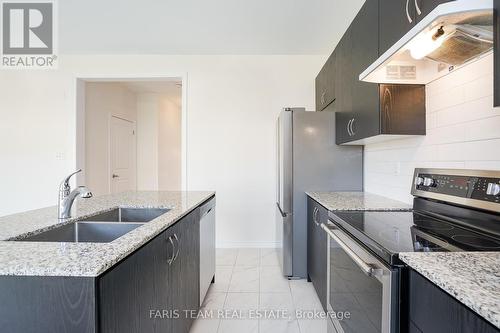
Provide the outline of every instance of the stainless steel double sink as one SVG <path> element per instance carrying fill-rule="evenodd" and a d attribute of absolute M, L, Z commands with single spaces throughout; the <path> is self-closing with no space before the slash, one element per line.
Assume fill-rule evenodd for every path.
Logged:
<path fill-rule="evenodd" d="M 103 243 L 110 242 L 168 212 L 171 209 L 145 208 L 117 208 L 110 211 L 105 212 L 74 222 L 43 232 L 17 240 L 18 241 L 61 242 L 80 242 Z"/>

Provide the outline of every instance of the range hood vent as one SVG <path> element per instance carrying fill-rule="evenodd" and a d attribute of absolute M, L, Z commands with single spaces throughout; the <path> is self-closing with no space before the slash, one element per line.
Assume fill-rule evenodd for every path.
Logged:
<path fill-rule="evenodd" d="M 493 0 L 458 0 L 442 4 L 437 7 L 380 57 L 359 76 L 360 81 L 378 83 L 411 84 L 427 84 L 493 51 Z"/>

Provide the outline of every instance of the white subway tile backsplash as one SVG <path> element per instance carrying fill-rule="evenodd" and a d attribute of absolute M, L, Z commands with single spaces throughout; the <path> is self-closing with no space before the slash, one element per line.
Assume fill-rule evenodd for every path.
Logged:
<path fill-rule="evenodd" d="M 365 146 L 364 156 L 365 190 L 406 202 L 411 203 L 410 189 L 414 168 L 487 169 L 500 171 L 500 108 L 493 108 L 493 57 L 489 55 L 426 86 L 427 112 L 427 136 L 389 141 Z"/>
<path fill-rule="evenodd" d="M 495 116 L 497 117 L 487 118 L 467 123 L 465 130 L 466 141 L 485 140 L 492 139 L 496 139 L 500 138 L 500 116 Z M 499 149 L 500 152 L 500 146 Z"/>

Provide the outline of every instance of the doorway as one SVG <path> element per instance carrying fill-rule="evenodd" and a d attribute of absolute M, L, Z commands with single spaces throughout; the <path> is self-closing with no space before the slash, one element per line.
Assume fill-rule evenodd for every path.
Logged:
<path fill-rule="evenodd" d="M 100 195 L 139 190 L 148 191 L 173 191 L 186 190 L 187 186 L 186 168 L 187 164 L 186 133 L 185 81 L 181 76 L 158 79 L 107 79 L 77 78 L 77 136 L 76 141 L 77 163 L 76 167 L 85 170 L 76 182 L 87 185 L 95 195 Z"/>

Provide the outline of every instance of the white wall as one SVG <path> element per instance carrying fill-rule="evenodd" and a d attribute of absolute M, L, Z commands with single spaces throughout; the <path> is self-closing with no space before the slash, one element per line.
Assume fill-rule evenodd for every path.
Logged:
<path fill-rule="evenodd" d="M 181 106 L 176 104 L 167 98 L 161 98 L 159 111 L 158 148 L 158 186 L 159 190 L 181 190 L 182 186 L 182 130 L 182 119 Z"/>
<path fill-rule="evenodd" d="M 137 181 L 137 190 L 158 190 L 158 144 L 159 132 L 158 123 L 160 109 L 159 111 L 158 94 L 138 94 L 137 97 Z"/>
<path fill-rule="evenodd" d="M 431 83 L 426 88 L 427 135 L 423 137 L 393 141 L 365 146 L 364 158 L 365 190 L 410 203 L 412 199 L 410 192 L 413 170 L 417 167 L 483 169 L 500 170 L 500 108 L 493 108 L 493 56 L 487 56 L 479 61 Z"/>
<path fill-rule="evenodd" d="M 181 190 L 182 174 L 182 133 L 182 118 L 181 107 L 170 100 L 169 98 L 158 93 L 141 93 L 137 95 L 137 147 L 138 155 L 137 164 L 138 190 Z"/>
<path fill-rule="evenodd" d="M 275 177 L 274 132 L 276 116 L 283 106 L 304 106 L 310 109 L 314 108 L 314 79 L 325 60 L 325 56 L 61 56 L 59 69 L 55 71 L 3 71 L 0 77 L 0 110 L 2 114 L 0 147 L 1 169 L 0 215 L 56 204 L 57 188 L 62 177 L 75 168 L 76 77 L 102 77 L 163 75 L 168 76 L 187 75 L 187 147 L 188 151 L 187 170 L 188 188 L 192 190 L 216 190 L 218 195 L 217 212 L 217 239 L 219 246 L 275 246 Z"/>
<path fill-rule="evenodd" d="M 85 166 L 84 168 L 86 185 L 91 189 L 94 195 L 110 194 L 109 145 L 109 123 L 111 115 L 131 121 L 136 121 L 136 95 L 125 87 L 119 83 L 91 82 L 85 83 Z"/>

